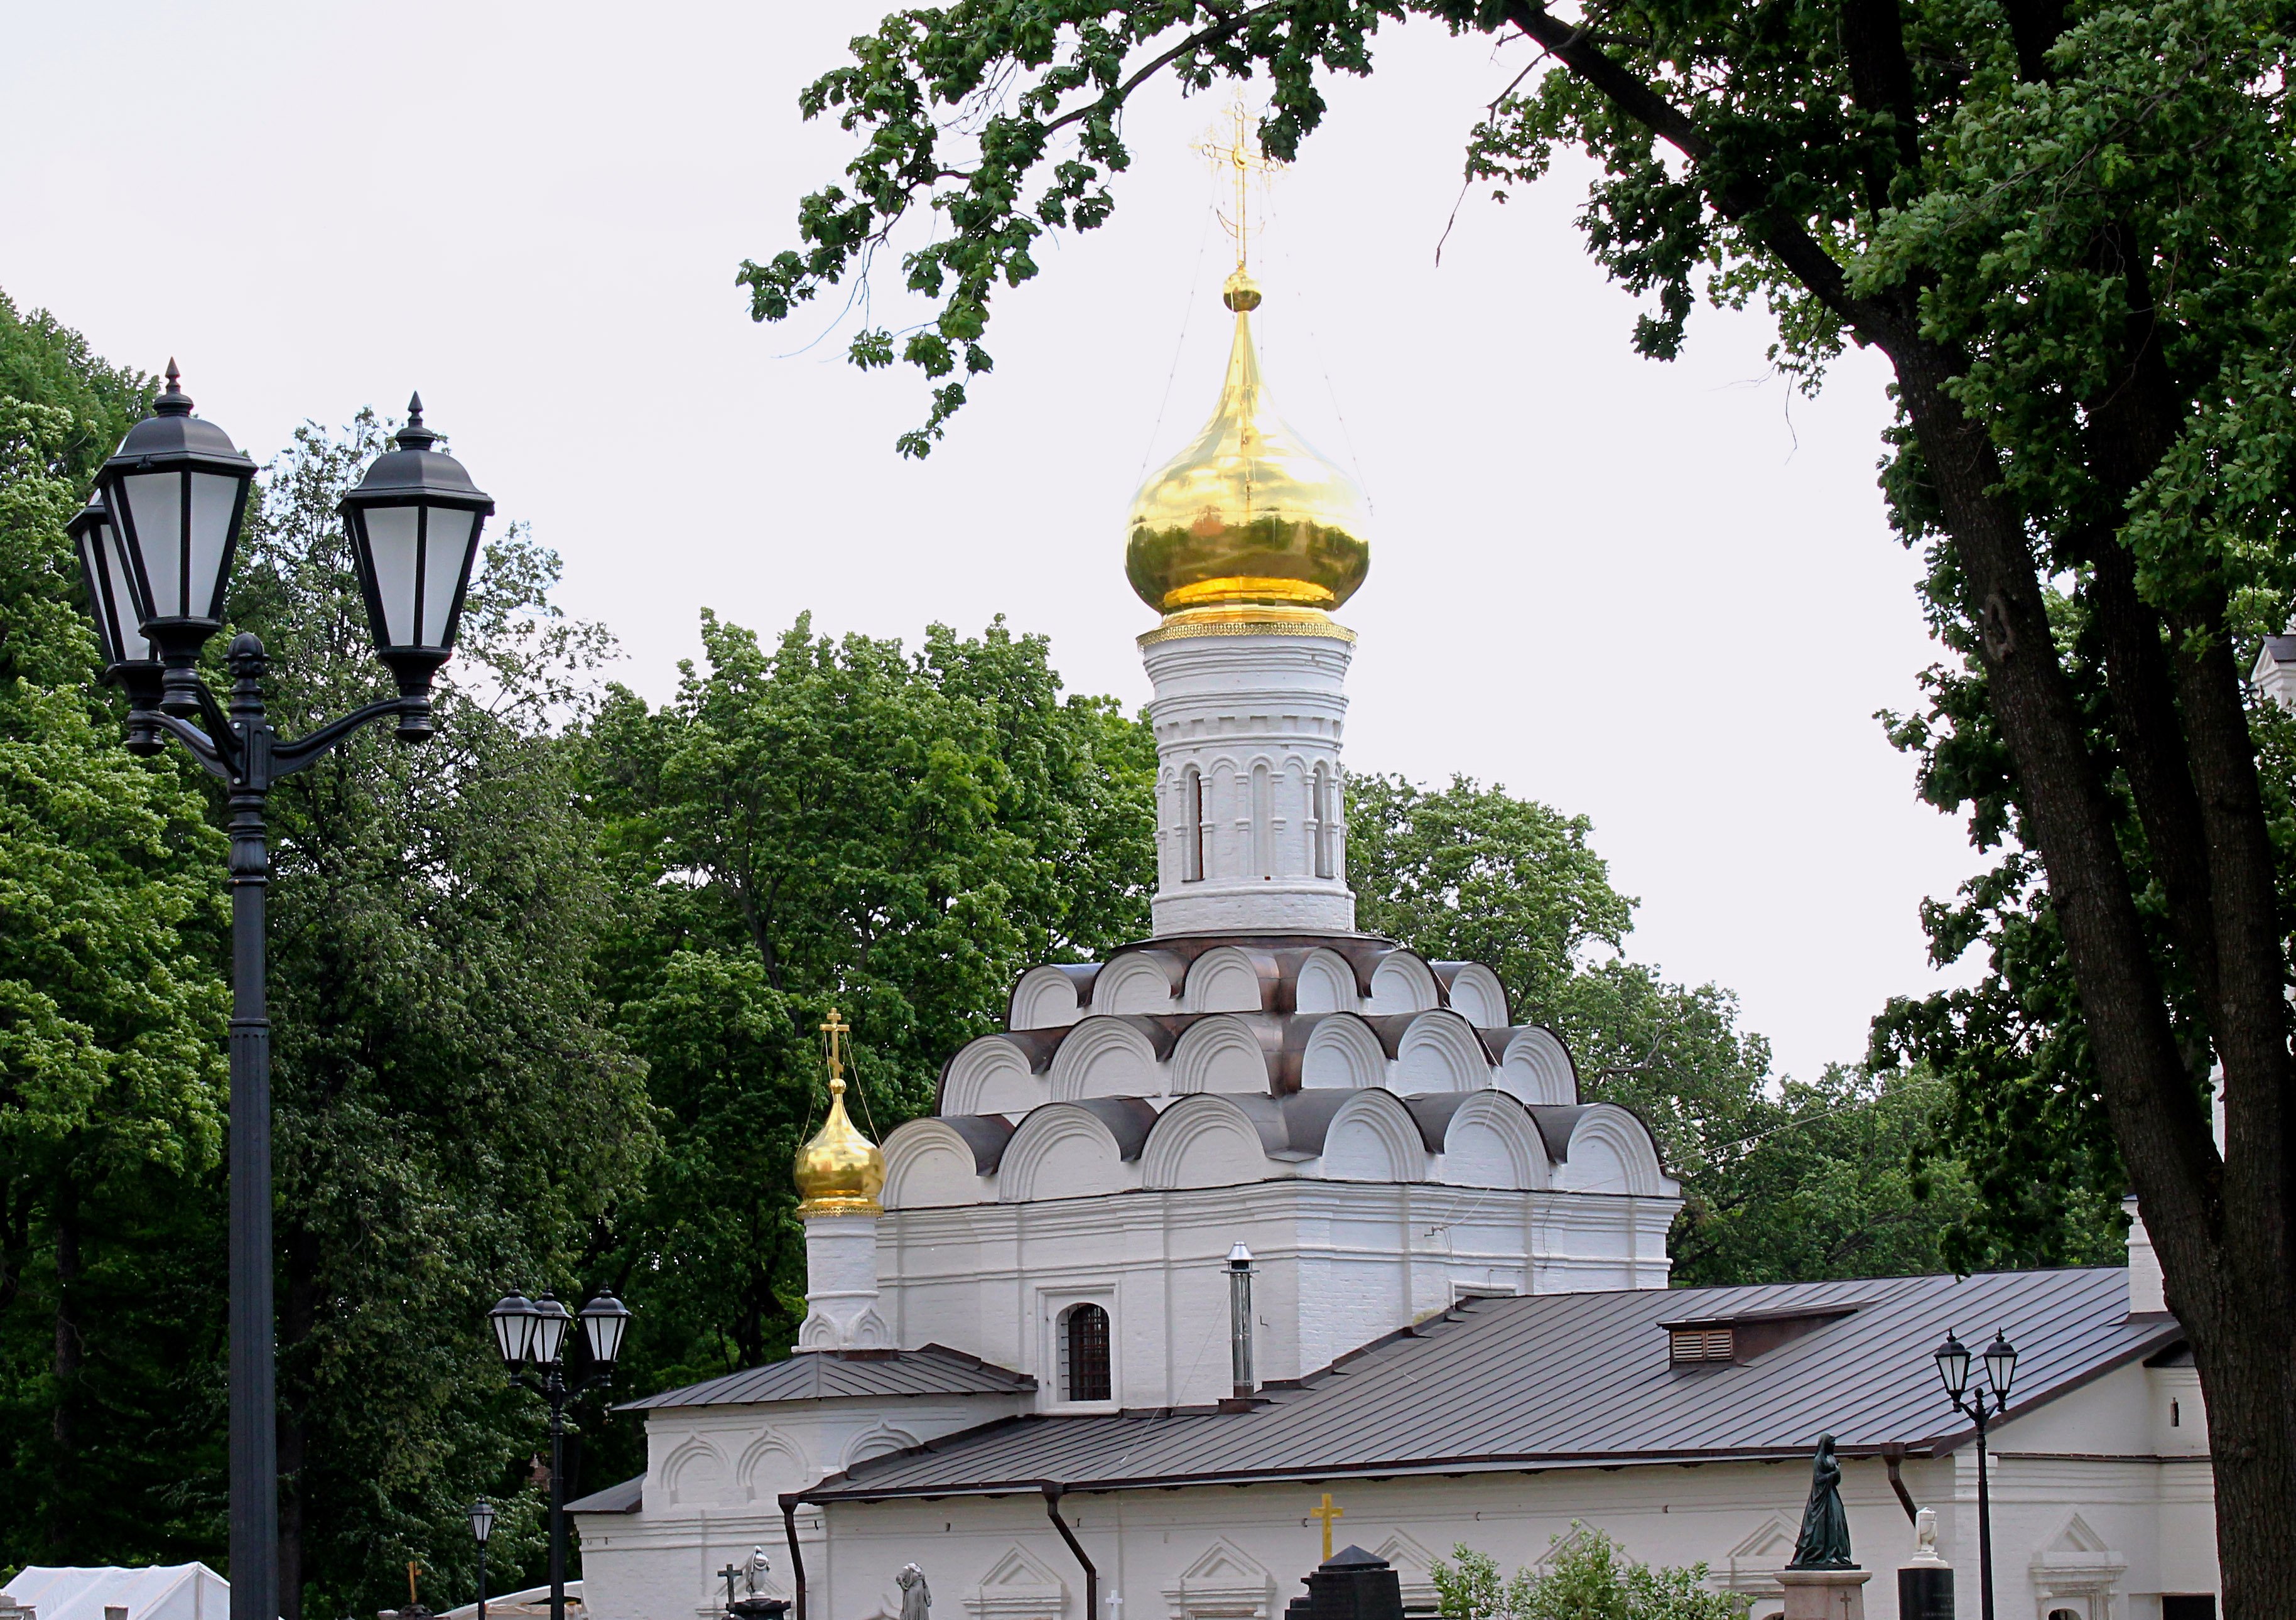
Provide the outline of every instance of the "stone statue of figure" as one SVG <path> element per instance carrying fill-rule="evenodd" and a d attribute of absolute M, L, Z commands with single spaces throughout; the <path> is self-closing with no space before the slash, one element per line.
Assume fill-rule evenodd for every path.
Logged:
<path fill-rule="evenodd" d="M 897 1576 L 897 1583 L 902 1593 L 899 1620 L 928 1620 L 931 1600 L 928 1585 L 919 1566 L 913 1562 L 904 1566 Z"/>
<path fill-rule="evenodd" d="M 1799 1569 L 1853 1567 L 1845 1510 L 1840 1495 L 1841 1465 L 1835 1454 L 1833 1436 L 1821 1436 L 1813 1464 L 1812 1484 L 1793 1557 L 1787 1567 Z"/>
<path fill-rule="evenodd" d="M 765 1547 L 759 1544 L 755 1546 L 745 1567 L 743 1580 L 746 1594 L 752 1597 L 759 1595 L 764 1591 L 771 1567 Z"/>

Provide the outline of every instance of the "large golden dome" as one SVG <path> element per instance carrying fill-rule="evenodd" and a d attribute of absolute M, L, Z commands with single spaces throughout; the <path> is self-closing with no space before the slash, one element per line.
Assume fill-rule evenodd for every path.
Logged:
<path fill-rule="evenodd" d="M 1275 413 L 1260 374 L 1249 316 L 1261 300 L 1257 284 L 1240 268 L 1227 282 L 1223 300 L 1235 315 L 1235 332 L 1218 408 L 1197 438 L 1142 486 L 1130 511 L 1126 572 L 1135 590 L 1150 606 L 1168 614 L 1236 606 L 1325 610 L 1344 602 L 1363 583 L 1370 563 L 1365 503 L 1355 483 L 1304 443 Z"/>
<path fill-rule="evenodd" d="M 833 1010 L 824 1029 L 831 1032 L 827 1044 L 831 1103 L 824 1126 L 796 1154 L 793 1174 L 801 1199 L 796 1213 L 802 1218 L 818 1215 L 882 1214 L 879 1198 L 886 1178 L 882 1151 L 851 1123 L 843 1103 L 846 1089 L 838 1038 L 846 1029 Z"/>

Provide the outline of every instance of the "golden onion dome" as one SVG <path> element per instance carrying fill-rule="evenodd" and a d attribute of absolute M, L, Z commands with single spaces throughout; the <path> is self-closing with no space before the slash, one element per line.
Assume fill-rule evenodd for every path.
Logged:
<path fill-rule="evenodd" d="M 879 1199 L 886 1179 L 882 1153 L 849 1119 L 843 1102 L 846 1090 L 838 1037 L 847 1030 L 833 1010 L 824 1027 L 831 1098 L 828 1117 L 821 1130 L 797 1152 L 792 1171 L 801 1199 L 797 1213 L 800 1218 L 837 1215 L 876 1215 L 882 1213 Z"/>
<path fill-rule="evenodd" d="M 1275 413 L 1257 359 L 1249 318 L 1262 299 L 1256 282 L 1241 268 L 1226 281 L 1222 301 L 1235 314 L 1235 331 L 1218 408 L 1197 438 L 1143 485 L 1130 509 L 1127 570 L 1131 585 L 1147 604 L 1168 615 L 1198 609 L 1261 606 L 1321 610 L 1342 604 L 1364 582 L 1369 565 L 1366 512 L 1361 492 L 1351 479 L 1309 447 Z"/>

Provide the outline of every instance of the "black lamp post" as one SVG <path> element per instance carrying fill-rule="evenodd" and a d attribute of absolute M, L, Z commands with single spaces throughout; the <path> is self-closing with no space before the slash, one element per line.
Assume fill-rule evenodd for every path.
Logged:
<path fill-rule="evenodd" d="M 496 1515 L 494 1507 L 484 1499 L 478 1499 L 468 1510 L 469 1519 L 478 1551 L 477 1606 L 476 1620 L 487 1620 L 487 1548 Z"/>
<path fill-rule="evenodd" d="M 549 1291 L 535 1301 L 513 1290 L 488 1313 L 497 1348 L 512 1381 L 542 1397 L 548 1403 L 551 1444 L 549 1576 L 551 1591 L 551 1620 L 564 1620 L 564 1543 L 562 1446 L 565 1406 L 584 1390 L 608 1383 L 626 1331 L 630 1312 L 612 1295 L 602 1294 L 590 1299 L 574 1318 Z M 579 1380 L 569 1380 L 562 1362 L 569 1328 L 578 1319 L 593 1366 Z"/>
<path fill-rule="evenodd" d="M 97 495 L 70 525 L 80 555 L 107 674 L 130 698 L 127 745 L 137 754 L 157 754 L 170 733 L 228 788 L 234 1003 L 230 1023 L 229 1453 L 232 1620 L 275 1620 L 279 1612 L 271 1196 L 271 1109 L 265 933 L 267 795 L 274 782 L 310 765 L 366 723 L 396 716 L 401 739 L 418 741 L 431 732 L 429 678 L 451 652 L 461 597 L 488 503 L 453 459 L 431 451 L 416 407 L 406 431 L 343 503 L 363 578 L 389 582 L 367 593 L 378 651 L 398 676 L 399 697 L 366 706 L 296 740 L 283 740 L 266 720 L 261 684 L 266 656 L 253 634 L 239 634 L 229 650 L 233 686 L 227 711 L 209 691 L 197 667 L 202 646 L 219 629 L 255 464 L 215 425 L 194 416 L 171 360 L 154 414 L 135 425 L 100 471 Z M 367 506 L 409 504 L 448 511 L 447 530 L 461 536 L 460 556 L 436 551 L 417 563 L 408 589 L 400 540 L 361 520 Z M 400 615 L 401 599 L 422 602 L 422 564 L 458 582 L 445 616 Z M 402 657 L 401 622 L 431 636 L 418 690 Z"/>
<path fill-rule="evenodd" d="M 2017 1352 L 1999 1330 L 1982 1354 L 1988 1389 L 1969 1385 L 1972 1354 L 1952 1332 L 1932 1354 L 1952 1406 L 1973 1421 L 1977 1440 L 1981 1620 L 1994 1620 L 1994 1591 L 1986 1434 L 1989 1420 L 2005 1413 L 2015 1372 Z"/>

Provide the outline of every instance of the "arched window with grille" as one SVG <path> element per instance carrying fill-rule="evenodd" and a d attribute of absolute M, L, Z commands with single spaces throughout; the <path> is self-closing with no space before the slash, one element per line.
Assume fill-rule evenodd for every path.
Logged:
<path fill-rule="evenodd" d="M 1332 791 L 1331 775 L 1325 765 L 1318 764 L 1315 768 L 1312 778 L 1310 822 L 1313 849 L 1313 868 L 1316 878 L 1327 880 L 1334 877 L 1332 819 L 1335 796 Z"/>
<path fill-rule="evenodd" d="M 1111 1399 L 1111 1341 L 1109 1313 L 1097 1304 L 1083 1303 L 1070 1307 L 1059 1319 L 1059 1386 L 1062 1400 L 1073 1402 L 1103 1402 Z"/>
<path fill-rule="evenodd" d="M 1183 823 L 1181 855 L 1183 881 L 1201 881 L 1205 877 L 1204 862 L 1205 816 L 1204 789 L 1201 774 L 1198 768 L 1191 765 L 1185 771 L 1182 777 Z"/>

